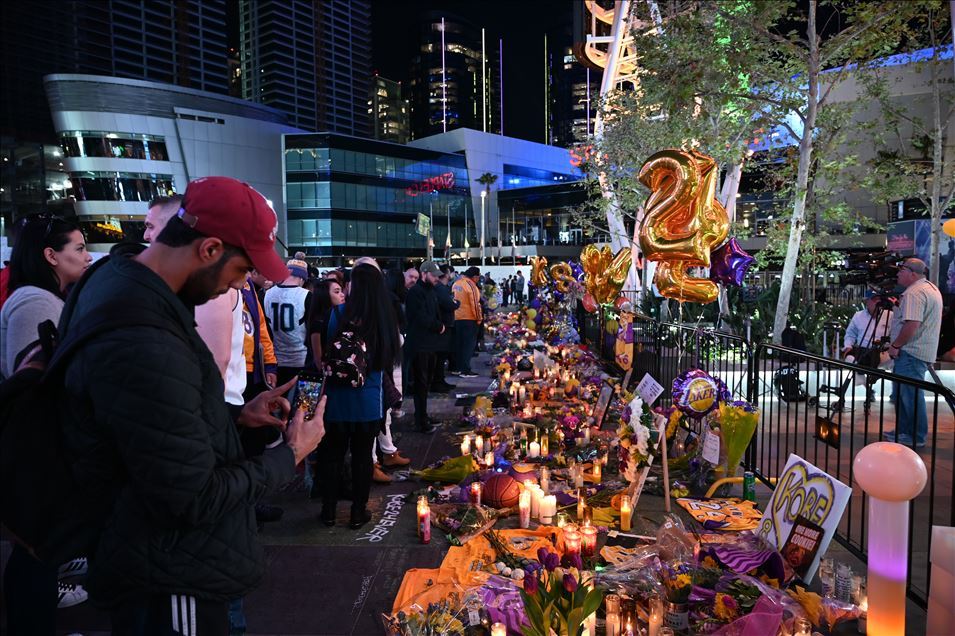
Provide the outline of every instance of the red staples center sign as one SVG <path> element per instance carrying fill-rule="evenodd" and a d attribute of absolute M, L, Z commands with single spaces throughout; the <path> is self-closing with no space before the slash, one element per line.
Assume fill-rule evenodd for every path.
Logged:
<path fill-rule="evenodd" d="M 454 186 L 454 175 L 452 171 L 411 184 L 405 191 L 408 197 L 415 197 L 421 194 L 429 194 L 435 191 L 442 190 L 451 190 Z"/>

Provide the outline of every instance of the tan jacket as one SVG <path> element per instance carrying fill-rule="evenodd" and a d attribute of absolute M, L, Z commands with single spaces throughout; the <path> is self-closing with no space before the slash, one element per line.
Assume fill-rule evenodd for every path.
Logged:
<path fill-rule="evenodd" d="M 466 277 L 461 277 L 453 285 L 452 290 L 454 297 L 460 304 L 459 308 L 455 311 L 455 320 L 469 320 L 482 322 L 483 318 L 480 302 L 480 292 L 476 284 L 470 279 Z"/>

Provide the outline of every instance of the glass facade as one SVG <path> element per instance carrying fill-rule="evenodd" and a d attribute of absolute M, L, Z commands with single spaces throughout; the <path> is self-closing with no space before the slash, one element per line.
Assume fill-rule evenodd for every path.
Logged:
<path fill-rule="evenodd" d="M 146 160 L 168 161 L 169 158 L 164 137 L 131 133 L 112 133 L 92 131 L 67 131 L 60 134 L 63 153 L 67 157 L 99 157 L 141 159 Z"/>
<path fill-rule="evenodd" d="M 173 175 L 117 172 L 96 172 L 88 171 L 70 173 L 67 187 L 71 189 L 77 200 L 84 201 L 136 201 L 147 202 L 158 196 L 166 196 L 175 193 Z"/>
<path fill-rule="evenodd" d="M 578 181 L 580 176 L 568 173 L 560 173 L 547 170 L 504 164 L 504 176 L 500 185 L 501 190 L 553 185 L 563 183 Z"/>
<path fill-rule="evenodd" d="M 429 238 L 416 233 L 417 216 L 422 213 L 432 219 L 431 238 L 436 256 L 442 255 L 447 244 L 450 217 L 451 246 L 458 251 L 464 246 L 465 216 L 471 214 L 471 193 L 464 156 L 330 134 L 286 135 L 285 165 L 288 246 L 291 250 L 300 249 L 313 256 L 425 256 Z"/>

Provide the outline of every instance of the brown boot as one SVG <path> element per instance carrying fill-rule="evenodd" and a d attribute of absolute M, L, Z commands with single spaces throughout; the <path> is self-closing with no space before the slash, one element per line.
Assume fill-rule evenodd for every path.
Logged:
<path fill-rule="evenodd" d="M 375 463 L 373 471 L 373 481 L 377 483 L 392 483 L 392 477 L 384 472 L 381 468 L 379 464 Z"/>
<path fill-rule="evenodd" d="M 400 451 L 397 451 L 391 454 L 383 454 L 382 465 L 386 467 L 393 467 L 406 466 L 410 464 L 411 460 L 401 455 Z"/>

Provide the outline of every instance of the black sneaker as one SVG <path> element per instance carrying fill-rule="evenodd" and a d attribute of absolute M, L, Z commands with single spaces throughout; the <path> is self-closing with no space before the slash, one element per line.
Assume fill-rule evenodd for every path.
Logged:
<path fill-rule="evenodd" d="M 284 513 L 284 509 L 280 507 L 266 504 L 256 504 L 255 509 L 256 519 L 258 523 L 274 522 L 280 520 Z"/>
<path fill-rule="evenodd" d="M 437 385 L 429 387 L 429 393 L 446 393 L 450 392 L 450 390 L 454 388 L 452 385 Z"/>
<path fill-rule="evenodd" d="M 479 375 L 470 371 L 469 371 L 467 372 L 463 372 L 460 377 L 465 378 L 475 378 Z"/>
<path fill-rule="evenodd" d="M 432 434 L 436 432 L 437 428 L 433 423 L 429 421 L 423 426 L 419 425 L 417 428 L 417 431 L 423 434 Z"/>
<path fill-rule="evenodd" d="M 349 528 L 355 530 L 359 529 L 371 520 L 372 516 L 367 509 L 359 513 L 352 512 L 349 523 Z"/>

